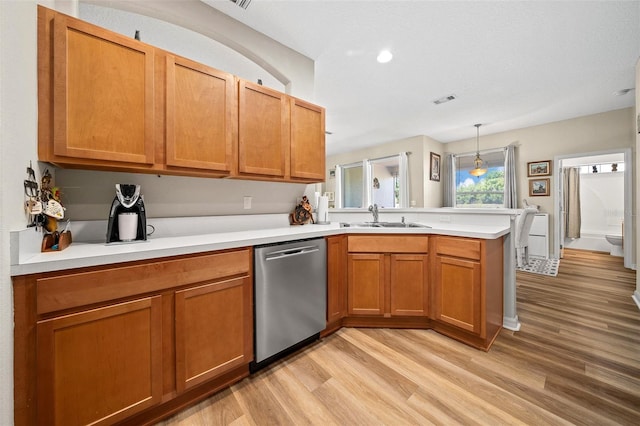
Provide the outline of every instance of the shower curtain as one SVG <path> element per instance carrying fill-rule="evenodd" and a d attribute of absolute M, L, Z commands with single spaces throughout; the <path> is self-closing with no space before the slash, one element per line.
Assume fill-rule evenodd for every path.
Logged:
<path fill-rule="evenodd" d="M 580 204 L 580 169 L 578 168 L 567 167 L 563 169 L 563 203 L 565 214 L 565 238 L 580 238 L 581 219 Z"/>

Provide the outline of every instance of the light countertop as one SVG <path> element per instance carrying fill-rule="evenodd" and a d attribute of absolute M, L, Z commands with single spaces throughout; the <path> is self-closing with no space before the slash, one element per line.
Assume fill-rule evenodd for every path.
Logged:
<path fill-rule="evenodd" d="M 129 243 L 111 244 L 75 241 L 63 251 L 42 253 L 38 251 L 20 250 L 12 250 L 11 276 L 69 269 L 172 256 L 276 243 L 300 239 L 316 238 L 342 234 L 436 234 L 489 239 L 498 238 L 510 232 L 509 228 L 498 225 L 439 224 L 430 228 L 341 228 L 339 221 L 324 225 L 314 224 L 223 232 L 214 232 L 197 235 L 149 237 L 147 241 Z M 36 239 L 31 235 L 17 236 L 13 239 L 20 244 L 39 244 L 39 234 Z M 37 234 L 32 228 L 20 232 L 30 234 Z"/>

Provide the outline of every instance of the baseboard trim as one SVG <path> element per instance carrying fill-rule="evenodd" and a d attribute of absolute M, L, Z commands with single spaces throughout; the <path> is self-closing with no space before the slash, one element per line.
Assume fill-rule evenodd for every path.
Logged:
<path fill-rule="evenodd" d="M 519 331 L 521 327 L 521 325 L 518 319 L 517 315 L 513 317 L 503 317 L 503 328 L 513 331 Z"/>
<path fill-rule="evenodd" d="M 639 310 L 640 308 L 640 292 L 637 290 L 635 290 L 632 296 L 632 298 L 636 304 L 638 308 Z"/>

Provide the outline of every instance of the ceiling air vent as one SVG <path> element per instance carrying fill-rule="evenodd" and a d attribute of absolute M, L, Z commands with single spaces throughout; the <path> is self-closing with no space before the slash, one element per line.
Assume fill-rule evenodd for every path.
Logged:
<path fill-rule="evenodd" d="M 451 101 L 457 98 L 456 97 L 454 94 L 450 94 L 452 95 L 445 96 L 434 101 L 432 102 L 437 105 Z"/>
<path fill-rule="evenodd" d="M 250 4 L 251 2 L 251 0 L 229 0 L 234 3 L 238 6 L 246 10 Z"/>

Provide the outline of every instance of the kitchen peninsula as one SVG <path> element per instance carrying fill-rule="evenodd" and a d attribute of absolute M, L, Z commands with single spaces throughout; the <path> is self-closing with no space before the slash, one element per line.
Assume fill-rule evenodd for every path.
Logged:
<path fill-rule="evenodd" d="M 101 221 L 74 224 L 74 243 L 59 253 L 38 253 L 32 228 L 13 234 L 12 267 L 16 313 L 15 350 L 16 424 L 36 424 L 39 415 L 55 416 L 54 424 L 87 423 L 101 419 L 106 422 L 146 423 L 181 409 L 249 375 L 248 364 L 253 356 L 253 249 L 254 245 L 320 237 L 328 238 L 328 327 L 325 334 L 343 326 L 430 328 L 471 345 L 487 350 L 501 327 L 503 285 L 509 287 L 507 269 L 513 268 L 510 243 L 511 211 L 494 214 L 464 214 L 438 209 L 430 212 L 407 211 L 395 213 L 432 228 L 342 228 L 338 220 L 361 221 L 362 212 L 333 213 L 331 225 L 289 226 L 286 215 L 254 215 L 250 224 L 238 217 L 159 219 L 149 221 L 158 231 L 145 243 L 107 245 L 102 241 L 104 230 Z M 382 296 L 379 314 L 366 310 L 372 293 L 346 270 L 368 271 L 370 258 L 383 272 L 374 291 Z M 412 275 L 392 274 L 397 263 L 406 271 L 422 271 L 425 287 Z M 423 292 L 423 309 L 412 309 L 414 291 Z M 115 385 L 128 390 L 104 399 L 108 388 Z M 96 387 L 104 390 L 98 400 L 91 399 Z M 461 295 L 461 300 L 449 300 L 455 295 Z M 390 220 L 388 212 L 380 220 Z"/>

